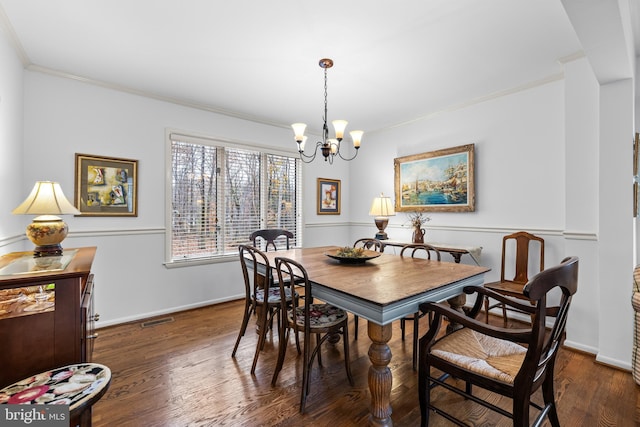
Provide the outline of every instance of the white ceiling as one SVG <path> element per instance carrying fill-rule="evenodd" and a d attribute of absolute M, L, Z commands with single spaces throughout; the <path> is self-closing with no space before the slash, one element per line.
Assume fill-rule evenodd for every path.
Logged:
<path fill-rule="evenodd" d="M 335 63 L 328 76 L 329 120 L 344 118 L 350 121 L 349 129 L 378 130 L 428 115 L 500 92 L 560 77 L 562 70 L 560 59 L 582 54 L 580 44 L 559 0 L 327 0 L 323 1 L 295 0 L 0 0 L 0 21 L 21 50 L 26 67 L 54 71 L 157 97 L 172 99 L 237 116 L 281 126 L 300 121 L 307 122 L 312 131 L 319 132 L 323 110 L 323 73 L 317 60 L 329 56 Z"/>

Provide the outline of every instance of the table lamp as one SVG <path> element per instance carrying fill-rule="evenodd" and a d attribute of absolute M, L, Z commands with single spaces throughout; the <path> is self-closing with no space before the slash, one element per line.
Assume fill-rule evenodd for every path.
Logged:
<path fill-rule="evenodd" d="M 389 196 L 385 196 L 381 193 L 379 197 L 374 198 L 368 215 L 374 216 L 374 220 L 375 224 L 378 229 L 378 233 L 376 233 L 375 238 L 379 240 L 387 240 L 388 238 L 387 233 L 384 231 L 388 223 L 388 216 L 394 216 L 395 212 L 393 204 Z"/>
<path fill-rule="evenodd" d="M 34 253 L 35 257 L 62 255 L 62 248 L 60 244 L 68 234 L 68 225 L 57 215 L 68 214 L 80 214 L 79 210 L 74 207 L 65 197 L 59 183 L 47 181 L 37 181 L 27 198 L 16 208 L 11 213 L 16 214 L 27 214 L 38 215 L 26 229 L 26 235 L 36 246 Z"/>

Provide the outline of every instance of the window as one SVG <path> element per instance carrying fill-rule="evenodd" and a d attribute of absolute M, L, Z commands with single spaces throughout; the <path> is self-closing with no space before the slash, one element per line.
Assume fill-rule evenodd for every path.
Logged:
<path fill-rule="evenodd" d="M 248 237 L 254 230 L 262 228 L 285 228 L 294 234 L 293 244 L 300 243 L 301 215 L 301 174 L 299 161 L 295 157 L 263 149 L 207 139 L 191 137 L 172 133 L 169 138 L 171 165 L 169 184 L 171 200 L 168 207 L 170 220 L 167 233 L 167 260 L 173 262 L 236 255 L 238 245 L 248 243 Z"/>

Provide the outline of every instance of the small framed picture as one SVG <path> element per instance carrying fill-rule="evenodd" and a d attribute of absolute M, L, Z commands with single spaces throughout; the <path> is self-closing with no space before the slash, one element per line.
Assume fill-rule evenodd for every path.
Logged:
<path fill-rule="evenodd" d="M 81 154 L 75 153 L 75 205 L 80 211 L 82 216 L 137 216 L 137 160 Z"/>
<path fill-rule="evenodd" d="M 336 215 L 340 215 L 341 182 L 340 180 L 321 178 L 317 178 L 317 214 Z"/>

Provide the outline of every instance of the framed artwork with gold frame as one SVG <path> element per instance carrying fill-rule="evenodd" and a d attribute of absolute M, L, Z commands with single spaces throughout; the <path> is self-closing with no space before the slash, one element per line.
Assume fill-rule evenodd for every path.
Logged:
<path fill-rule="evenodd" d="M 419 154 L 402 157 L 394 159 L 395 211 L 432 212 L 469 212 L 475 210 L 474 151 L 474 144 L 460 146 Z"/>
<path fill-rule="evenodd" d="M 137 216 L 138 160 L 82 154 L 75 153 L 75 195 L 74 200 L 76 208 L 80 210 L 82 216 Z"/>
<path fill-rule="evenodd" d="M 340 215 L 341 184 L 341 180 L 322 178 L 317 178 L 317 215 Z"/>

